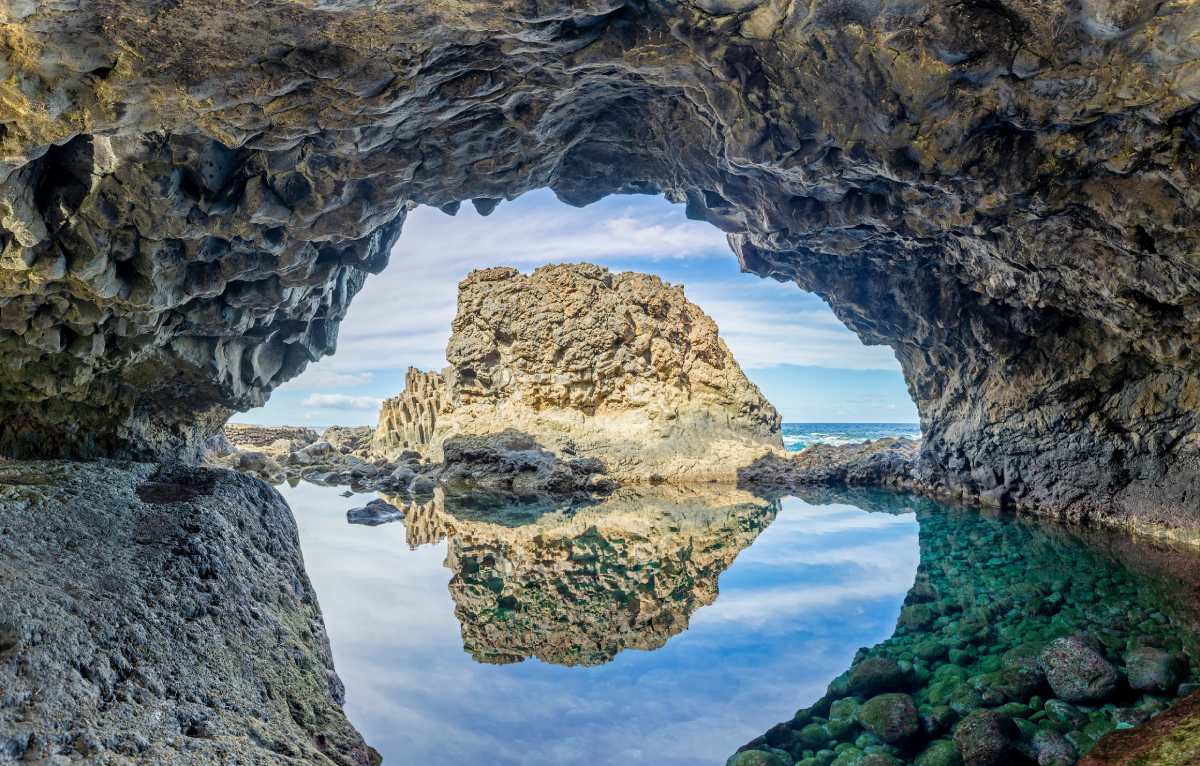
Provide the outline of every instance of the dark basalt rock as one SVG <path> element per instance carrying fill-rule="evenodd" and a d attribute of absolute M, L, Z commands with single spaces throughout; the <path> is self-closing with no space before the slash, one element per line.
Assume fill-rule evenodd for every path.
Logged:
<path fill-rule="evenodd" d="M 808 7 L 775 0 L 381 3 L 335 0 L 318 3 L 114 0 L 71 7 L 30 3 L 9 14 L 0 41 L 6 65 L 0 121 L 0 453 L 192 457 L 231 411 L 260 405 L 273 389 L 334 348 L 338 324 L 366 276 L 385 267 L 409 206 L 428 203 L 451 213 L 468 198 L 482 213 L 527 190 L 550 186 L 565 202 L 581 206 L 610 193 L 661 193 L 727 232 L 744 269 L 816 291 L 864 341 L 894 347 L 922 416 L 925 482 L 942 491 L 1126 524 L 1192 530 L 1200 528 L 1200 360 L 1200 267 L 1198 87 L 1190 41 L 1200 23 L 1200 8 L 1188 3 L 1122 0 L 1073 6 L 1010 0 L 999 4 L 824 2 Z"/>
<path fill-rule="evenodd" d="M 260 481 L 234 472 L 101 461 L 93 462 L 0 462 L 0 719 L 0 763 L 299 764 L 366 766 L 381 762 L 346 719 L 341 707 L 344 691 L 334 667 L 316 595 L 305 573 L 295 521 L 281 497 Z"/>
<path fill-rule="evenodd" d="M 371 526 L 376 526 L 401 520 L 405 517 L 403 511 L 382 499 L 376 499 L 369 502 L 364 506 L 353 508 L 347 511 L 347 523 Z"/>

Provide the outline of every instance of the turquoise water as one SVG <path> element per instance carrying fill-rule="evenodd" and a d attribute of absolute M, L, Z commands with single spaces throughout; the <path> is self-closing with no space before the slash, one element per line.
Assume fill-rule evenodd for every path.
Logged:
<path fill-rule="evenodd" d="M 1021 657 L 1059 636 L 1088 634 L 1122 675 L 1130 649 L 1149 645 L 1185 658 L 1178 682 L 1196 679 L 1195 605 L 1200 601 L 1200 568 L 1183 554 L 940 505 L 921 498 L 875 491 L 813 490 L 802 497 L 764 498 L 723 488 L 621 490 L 610 501 L 585 507 L 525 506 L 493 514 L 440 501 L 406 506 L 404 521 L 373 527 L 346 524 L 345 511 L 368 498 L 342 498 L 339 489 L 303 484 L 282 490 L 296 513 L 308 571 L 320 600 L 350 719 L 389 764 L 531 766 L 716 765 L 778 721 L 792 721 L 760 745 L 801 766 L 845 766 L 874 753 L 888 763 L 911 763 L 927 747 L 945 747 L 957 719 L 985 706 L 1018 718 L 1027 746 L 1041 728 L 1051 729 L 1078 755 L 1107 730 L 1136 723 L 1164 708 L 1176 691 L 1139 692 L 1122 685 L 1089 705 L 1062 704 L 1042 682 L 1014 692 L 997 678 L 1011 655 Z M 897 663 L 904 689 L 938 727 L 897 744 L 884 743 L 844 715 L 867 697 L 847 687 L 850 667 L 868 657 Z M 794 720 L 797 708 L 815 707 Z"/>
<path fill-rule="evenodd" d="M 887 437 L 899 437 L 919 440 L 921 436 L 920 426 L 916 423 L 784 423 L 782 427 L 782 435 L 785 446 L 789 450 L 797 451 L 812 444 L 843 445 Z"/>

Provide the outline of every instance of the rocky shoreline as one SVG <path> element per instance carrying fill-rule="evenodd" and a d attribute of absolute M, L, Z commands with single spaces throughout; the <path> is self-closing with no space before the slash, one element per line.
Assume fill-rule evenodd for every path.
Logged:
<path fill-rule="evenodd" d="M 1084 753 L 1095 753 L 1081 763 L 1108 764 L 1139 726 L 1166 714 L 1180 732 L 1195 724 L 1190 709 L 1200 697 L 1200 666 L 1196 662 L 1200 626 L 1191 607 L 1172 596 L 1173 584 L 1139 576 L 1115 559 L 1084 546 L 1069 533 L 1040 542 L 1020 523 L 995 521 L 975 511 L 947 509 L 915 497 L 877 493 L 873 503 L 887 507 L 903 504 L 916 510 L 920 524 L 921 562 L 915 583 L 905 600 L 893 637 L 872 648 L 860 650 L 851 668 L 832 682 L 823 698 L 752 742 L 729 760 L 729 766 L 892 766 L 905 762 L 924 766 L 1074 766 Z M 1137 762 L 1183 766 L 1197 751 L 1185 741 L 1172 742 L 1168 727 L 1152 724 L 1139 747 L 1146 753 L 1159 747 L 1164 759 Z M 1170 705 L 1185 697 L 1189 700 L 1174 714 Z"/>
<path fill-rule="evenodd" d="M 0 763 L 295 764 L 374 766 L 381 760 L 348 722 L 342 710 L 343 687 L 335 672 L 317 598 L 304 568 L 297 531 L 290 509 L 278 494 L 258 480 L 229 471 L 123 462 L 0 462 L 0 726 Z"/>
<path fill-rule="evenodd" d="M 329 427 L 321 433 L 294 427 L 262 427 L 240 424 L 231 426 L 222 437 L 211 442 L 205 460 L 211 465 L 240 470 L 273 484 L 301 481 L 352 488 L 357 491 L 376 491 L 413 498 L 428 498 L 437 487 L 452 494 L 500 492 L 517 497 L 535 496 L 606 495 L 617 486 L 596 459 L 552 454 L 526 434 L 510 431 L 487 436 L 458 436 L 444 442 L 441 462 L 434 463 L 409 450 L 391 458 L 379 456 L 372 448 L 373 429 L 362 427 Z"/>

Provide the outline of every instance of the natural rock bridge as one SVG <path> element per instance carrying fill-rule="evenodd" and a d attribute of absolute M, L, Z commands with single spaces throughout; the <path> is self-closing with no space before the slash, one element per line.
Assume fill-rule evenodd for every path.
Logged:
<path fill-rule="evenodd" d="M 467 199 L 487 213 L 501 200 L 544 186 L 576 206 L 613 193 L 661 193 L 725 231 L 745 268 L 820 293 L 864 341 L 894 347 L 922 416 L 927 480 L 948 490 L 1062 512 L 1174 527 L 1200 526 L 1200 404 L 1197 144 L 1200 140 L 1200 6 L 1183 0 L 992 1 L 774 0 L 461 0 L 457 2 L 56 0 L 8 3 L 0 15 L 0 452 L 13 456 L 189 457 L 232 410 L 261 405 L 271 390 L 335 347 L 337 325 L 366 276 L 384 268 L 411 205 L 432 204 L 452 213 Z"/>

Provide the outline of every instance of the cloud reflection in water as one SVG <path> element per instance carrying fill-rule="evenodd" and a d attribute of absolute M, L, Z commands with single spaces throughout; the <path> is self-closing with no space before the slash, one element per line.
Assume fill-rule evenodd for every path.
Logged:
<path fill-rule="evenodd" d="M 409 548 L 402 524 L 364 527 L 347 525 L 344 512 L 354 501 L 339 497 L 339 489 L 304 484 L 283 490 L 297 516 L 309 574 L 319 595 L 338 671 L 347 688 L 347 713 L 366 739 L 383 754 L 385 764 L 426 764 L 430 766 L 540 764 L 606 766 L 647 760 L 661 765 L 720 763 L 729 752 L 821 694 L 830 680 L 849 666 L 855 650 L 889 637 L 919 561 L 915 516 L 866 512 L 848 505 L 811 505 L 789 497 L 771 524 L 738 538 L 750 547 L 712 558 L 719 564 L 737 555 L 720 579 L 716 601 L 686 600 L 691 625 L 654 651 L 625 649 L 604 665 L 565 667 L 531 659 L 506 665 L 480 664 L 464 650 L 464 637 L 451 596 L 446 541 Z M 671 557 L 731 519 L 697 499 L 695 514 L 638 532 Z M 647 552 L 647 544 L 631 545 L 622 533 L 608 531 L 602 508 L 579 512 L 598 514 L 592 528 L 621 537 L 614 549 Z M 494 532 L 508 546 L 534 536 L 518 527 Z M 475 540 L 489 532 L 477 519 L 452 531 Z M 664 544 L 661 538 L 666 527 L 677 530 L 681 543 Z M 546 534 L 573 521 L 539 520 Z M 541 613 L 563 617 L 570 610 L 549 609 Z M 727 497 L 706 504 L 724 507 Z M 527 636 L 520 652 L 530 653 Z"/>

